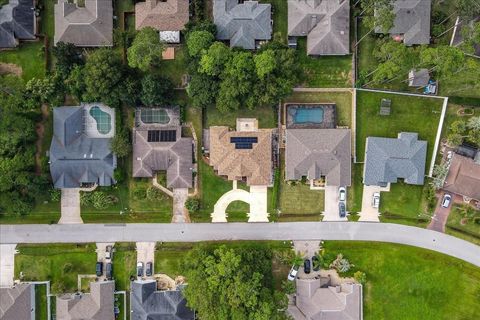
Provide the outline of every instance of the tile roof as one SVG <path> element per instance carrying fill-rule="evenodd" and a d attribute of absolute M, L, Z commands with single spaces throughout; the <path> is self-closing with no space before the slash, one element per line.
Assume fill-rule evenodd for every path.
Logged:
<path fill-rule="evenodd" d="M 131 315 L 130 319 L 135 320 L 162 320 L 166 319 L 171 320 L 195 320 L 195 312 L 186 306 L 187 302 L 183 295 L 181 290 L 156 291 L 157 285 L 155 280 L 137 281 L 132 282 L 131 288 L 130 301 Z"/>
<path fill-rule="evenodd" d="M 425 166 L 427 151 L 427 141 L 422 141 L 418 140 L 418 133 L 409 133 L 403 132 L 399 134 L 397 139 L 392 138 L 368 137 L 366 143 L 365 163 L 364 174 L 364 185 L 386 186 L 389 183 L 396 183 L 398 178 L 403 178 L 406 184 L 424 185 Z"/>
<path fill-rule="evenodd" d="M 217 171 L 218 175 L 227 176 L 229 180 L 240 180 L 246 177 L 248 185 L 270 185 L 272 177 L 272 129 L 259 129 L 255 131 L 246 132 L 230 131 L 228 127 L 222 126 L 214 126 L 209 128 L 210 142 L 210 165 Z M 230 142 L 230 137 L 257 137 L 258 142 L 252 144 L 252 149 L 236 149 L 234 143 Z"/>
<path fill-rule="evenodd" d="M 164 1 L 158 0 L 148 0 L 145 2 L 139 2 L 135 4 L 135 21 L 136 29 L 139 30 L 145 27 L 152 27 L 157 30 L 162 31 L 178 31 L 183 30 L 185 25 L 189 20 L 189 0 L 168 0 Z"/>
<path fill-rule="evenodd" d="M 286 180 L 299 180 L 305 175 L 309 179 L 318 179 L 322 176 L 326 176 L 327 185 L 336 186 L 351 186 L 351 129 L 286 129 L 286 156 L 285 160 L 286 172 Z"/>
<path fill-rule="evenodd" d="M 302 37 L 307 35 L 307 54 L 312 55 L 345 55 L 350 53 L 349 43 L 350 44 L 349 32 L 350 30 L 350 4 L 348 0 L 330 0 L 326 1 L 318 0 L 288 0 L 288 35 Z"/>
<path fill-rule="evenodd" d="M 54 43 L 61 42 L 72 43 L 80 47 L 88 47 L 113 46 L 113 13 L 112 0 L 85 0 L 85 7 L 79 7 L 74 3 L 70 3 L 69 0 L 59 0 L 54 9 L 55 15 L 55 28 Z"/>
<path fill-rule="evenodd" d="M 255 49 L 255 40 L 267 40 L 271 39 L 272 30 L 271 19 L 271 4 L 266 4 L 258 3 L 258 1 L 245 1 L 239 4 L 237 0 L 214 0 L 213 10 L 214 22 L 217 27 L 217 39 L 222 40 L 230 40 L 230 47 L 241 47 L 245 49 Z"/>
<path fill-rule="evenodd" d="M 430 44 L 430 31 L 431 9 L 431 0 L 397 0 L 393 3 L 395 16 L 394 27 L 387 32 L 392 35 L 400 34 L 404 35 L 404 43 L 408 46 L 413 45 L 426 44 Z M 378 26 L 374 32 L 380 33 L 384 32 Z"/>
<path fill-rule="evenodd" d="M 451 161 L 448 175 L 447 175 L 443 189 L 450 192 L 471 198 L 480 201 L 480 163 L 476 163 L 473 159 L 456 154 L 454 154 Z"/>
<path fill-rule="evenodd" d="M 36 39 L 35 32 L 36 34 L 36 19 L 33 0 L 10 0 L 9 3 L 0 8 L 0 48 L 12 48 L 17 46 L 18 40 L 32 40 Z"/>
<path fill-rule="evenodd" d="M 54 125 L 54 132 L 51 143 L 50 150 L 50 170 L 55 188 L 76 188 L 80 187 L 82 183 L 95 183 L 101 186 L 109 186 L 115 183 L 113 176 L 114 169 L 116 168 L 116 157 L 110 149 L 111 140 L 114 134 L 115 112 L 114 110 L 101 104 L 82 104 L 82 106 L 64 107 L 58 107 L 53 109 Z M 95 121 L 87 112 L 91 106 L 96 106 L 111 113 L 111 131 L 107 134 L 103 135 L 99 133 L 91 133 L 95 128 L 89 128 L 86 121 Z"/>
<path fill-rule="evenodd" d="M 137 124 L 134 129 L 133 146 L 133 177 L 153 177 L 155 172 L 166 170 L 167 174 L 167 187 L 172 188 L 190 188 L 193 184 L 192 172 L 193 164 L 193 155 L 192 138 L 181 137 L 181 133 L 182 129 L 178 119 L 172 118 L 168 124 L 143 124 L 139 119 L 135 119 Z M 148 130 L 171 130 L 176 132 L 176 141 L 148 142 Z M 170 114 L 179 112 L 178 108 L 170 109 Z M 140 117 L 142 109 L 138 109 L 136 113 L 136 118 Z"/>
<path fill-rule="evenodd" d="M 85 319 L 92 320 L 107 320 L 114 319 L 114 299 L 115 281 L 103 281 L 99 282 L 90 282 L 90 293 L 64 294 L 56 297 L 56 320 L 81 320 Z"/>
<path fill-rule="evenodd" d="M 0 319 L 5 320 L 35 320 L 35 286 L 27 283 L 20 283 L 11 288 L 0 288 Z"/>

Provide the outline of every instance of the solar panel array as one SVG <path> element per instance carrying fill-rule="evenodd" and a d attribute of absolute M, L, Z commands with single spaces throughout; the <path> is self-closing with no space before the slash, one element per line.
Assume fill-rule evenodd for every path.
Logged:
<path fill-rule="evenodd" d="M 253 145 L 253 143 L 258 143 L 258 137 L 231 137 L 230 140 L 230 142 L 235 144 L 235 149 L 252 149 Z"/>
<path fill-rule="evenodd" d="M 150 130 L 148 131 L 147 140 L 149 142 L 172 142 L 176 141 L 176 130 Z"/>

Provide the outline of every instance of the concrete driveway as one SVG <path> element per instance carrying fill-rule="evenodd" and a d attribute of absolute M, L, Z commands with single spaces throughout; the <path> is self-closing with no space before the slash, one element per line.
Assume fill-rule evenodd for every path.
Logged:
<path fill-rule="evenodd" d="M 448 208 L 443 208 L 441 204 L 443 199 L 444 194 L 446 193 L 442 192 L 439 197 L 437 201 L 437 204 L 432 219 L 427 227 L 427 229 L 428 229 L 444 233 L 445 231 L 445 226 L 449 215 L 453 206 L 453 202 L 455 201 L 455 197 L 456 196 L 452 195 L 452 202 Z"/>
<path fill-rule="evenodd" d="M 16 244 L 1 244 L 0 247 L 0 287 L 9 287 L 13 286 L 14 282 L 14 255 L 18 252 L 16 249 Z"/>
<path fill-rule="evenodd" d="M 152 270 L 154 270 L 154 258 L 156 242 L 137 242 L 136 244 L 137 256 L 137 263 L 142 261 L 144 269 L 144 273 L 145 275 L 146 263 L 148 262 L 152 262 L 153 266 Z"/>
<path fill-rule="evenodd" d="M 359 221 L 379 222 L 379 208 L 374 208 L 372 205 L 372 197 L 375 192 L 385 192 L 390 191 L 390 184 L 386 187 L 372 186 L 368 186 L 364 185 L 363 191 L 362 202 L 362 208 L 360 213 L 359 211 Z M 380 198 L 380 202 L 382 201 Z"/>
<path fill-rule="evenodd" d="M 80 212 L 80 188 L 69 188 L 67 189 L 61 189 L 61 217 L 58 223 L 61 224 L 79 224 L 83 223 Z"/>
<path fill-rule="evenodd" d="M 112 246 L 112 249 L 113 251 L 114 243 L 96 243 L 96 247 L 97 247 L 96 251 L 97 255 L 97 262 L 102 262 L 103 264 L 103 270 L 104 270 L 106 270 L 106 263 L 112 261 L 107 261 L 106 256 L 106 247 L 108 246 Z M 104 272 L 104 273 L 100 278 L 99 276 L 100 281 L 104 280 L 105 278 L 105 271 Z M 113 257 L 113 252 L 112 254 L 112 259 Z"/>
<path fill-rule="evenodd" d="M 310 258 L 320 251 L 320 245 L 321 241 L 317 240 L 312 240 L 310 241 L 293 241 L 294 251 L 305 258 Z"/>
<path fill-rule="evenodd" d="M 338 188 L 340 187 L 334 186 L 325 186 L 325 204 L 323 216 L 323 221 L 348 221 L 348 217 L 340 218 L 339 213 L 339 199 Z"/>
<path fill-rule="evenodd" d="M 172 223 L 183 223 L 190 222 L 190 220 L 188 212 L 185 207 L 185 203 L 188 197 L 188 189 L 186 188 L 175 188 L 177 189 L 173 189 L 173 212 Z"/>

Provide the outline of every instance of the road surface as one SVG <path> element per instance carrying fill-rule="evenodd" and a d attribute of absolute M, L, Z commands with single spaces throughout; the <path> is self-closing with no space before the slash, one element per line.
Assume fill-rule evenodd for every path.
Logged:
<path fill-rule="evenodd" d="M 461 259 L 480 267 L 480 247 L 469 242 L 431 230 L 396 224 L 360 222 L 292 222 L 290 223 L 216 223 L 172 224 L 92 224 L 70 225 L 0 225 L 0 244 L 31 243 L 82 243 L 105 242 L 190 242 L 224 240 L 340 240 L 377 241 L 404 244 L 429 249 Z"/>

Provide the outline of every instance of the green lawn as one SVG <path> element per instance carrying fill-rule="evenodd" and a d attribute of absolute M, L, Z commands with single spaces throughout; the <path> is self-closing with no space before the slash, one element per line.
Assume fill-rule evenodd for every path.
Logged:
<path fill-rule="evenodd" d="M 46 285 L 42 284 L 43 285 L 35 285 L 35 318 L 39 320 L 47 319 L 47 300 L 46 289 Z"/>
<path fill-rule="evenodd" d="M 337 125 L 342 126 L 347 126 L 352 127 L 352 94 L 349 92 L 295 92 L 284 100 L 285 103 L 336 103 L 337 121 Z"/>
<path fill-rule="evenodd" d="M 463 233 L 465 236 L 467 238 L 465 239 L 480 245 L 480 218 L 477 218 L 477 222 L 474 222 L 473 219 L 462 220 L 464 217 L 460 210 L 458 206 L 454 206 L 450 214 L 446 225 L 447 233 L 453 233 L 453 235 L 457 236 L 457 233 Z M 476 216 L 480 217 L 480 213 Z"/>
<path fill-rule="evenodd" d="M 416 220 L 419 218 L 419 214 L 425 213 L 424 206 L 423 197 L 425 186 L 412 185 L 406 184 L 402 180 L 397 183 L 391 184 L 390 192 L 381 192 L 380 211 L 387 218 L 391 215 L 396 216 L 396 215 Z"/>
<path fill-rule="evenodd" d="M 20 271 L 24 273 L 23 281 L 41 281 L 50 280 L 52 285 L 51 289 L 54 294 L 65 292 L 77 292 L 77 274 L 95 274 L 95 269 L 96 257 L 94 244 L 80 245 L 48 244 L 50 245 L 21 245 L 16 248 L 21 252 L 15 256 L 15 277 L 19 278 Z"/>
<path fill-rule="evenodd" d="M 122 29 L 123 29 L 124 25 L 124 12 L 130 12 L 134 11 L 134 1 L 132 0 L 116 0 L 114 1 L 114 5 L 115 15 L 116 15 L 118 20 L 117 21 L 118 23 L 116 27 Z"/>
<path fill-rule="evenodd" d="M 261 3 L 269 3 L 272 5 L 273 19 L 273 32 L 275 36 L 279 36 L 281 40 L 285 43 L 287 42 L 288 24 L 288 6 L 287 1 L 283 0 L 260 0 Z"/>
<path fill-rule="evenodd" d="M 427 250 L 407 246 L 372 242 L 334 242 L 328 241 L 324 246 L 328 252 L 337 253 L 343 253 L 356 267 L 346 275 L 352 274 L 357 270 L 361 270 L 367 274 L 367 284 L 364 288 L 363 294 L 364 300 L 363 307 L 365 320 L 416 319 L 428 320 L 451 319 L 476 319 L 480 313 L 480 269 L 454 258 Z"/>
<path fill-rule="evenodd" d="M 45 66 L 43 44 L 42 42 L 25 42 L 20 44 L 18 48 L 11 50 L 4 51 L 0 51 L 0 62 L 7 63 L 12 63 L 17 65 L 22 68 L 22 78 L 25 82 L 33 78 L 43 78 L 45 75 Z"/>
<path fill-rule="evenodd" d="M 479 77 L 478 73 L 470 71 L 462 71 L 448 78 L 441 81 L 439 87 L 439 94 L 445 96 L 473 97 L 480 98 L 480 86 Z M 467 62 L 476 64 L 477 66 L 476 71 L 480 66 L 480 60 L 476 58 L 467 58 Z"/>
<path fill-rule="evenodd" d="M 159 69 L 159 73 L 169 78 L 173 83 L 175 87 L 181 87 L 182 83 L 182 76 L 187 73 L 187 56 L 186 51 L 183 45 L 175 48 L 175 59 L 171 60 L 165 60 L 161 61 Z"/>
<path fill-rule="evenodd" d="M 348 188 L 347 193 L 347 211 L 353 213 L 361 211 L 362 204 L 363 188 L 363 164 L 352 164 L 352 186 Z"/>
<path fill-rule="evenodd" d="M 130 275 L 136 275 L 136 266 L 137 258 L 134 243 L 117 243 L 115 246 L 115 250 L 113 256 L 113 274 L 115 281 L 116 286 L 116 290 L 130 290 Z"/>
<path fill-rule="evenodd" d="M 174 245 L 167 243 L 157 246 L 157 250 L 155 252 L 155 257 L 154 270 L 157 275 L 159 273 L 166 274 L 174 279 L 181 274 L 181 263 L 191 248 L 191 244 L 186 244 Z"/>
<path fill-rule="evenodd" d="M 276 108 L 269 106 L 258 106 L 252 110 L 244 108 L 238 110 L 234 110 L 226 112 L 221 112 L 217 109 L 212 106 L 207 109 L 207 127 L 214 126 L 228 126 L 234 129 L 236 128 L 236 118 L 257 118 L 259 122 L 259 128 L 275 128 L 277 124 L 277 117 Z"/>
<path fill-rule="evenodd" d="M 377 62 L 373 56 L 373 54 L 375 47 L 376 39 L 372 32 L 369 35 L 365 36 L 370 30 L 365 27 L 363 23 L 360 22 L 359 25 L 358 40 L 362 40 L 358 45 L 358 72 L 370 72 L 374 70 L 377 66 Z"/>

